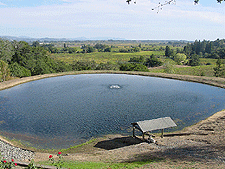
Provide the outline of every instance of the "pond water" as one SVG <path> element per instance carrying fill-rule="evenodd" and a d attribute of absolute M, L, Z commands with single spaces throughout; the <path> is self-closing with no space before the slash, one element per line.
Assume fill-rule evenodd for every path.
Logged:
<path fill-rule="evenodd" d="M 206 85 L 169 79 L 142 76 L 118 74 L 86 74 L 84 75 L 70 75 L 43 79 L 22 84 L 9 89 L 0 91 L 0 134 L 10 138 L 18 139 L 31 146 L 42 148 L 65 148 L 85 142 L 91 138 L 109 134 L 119 133 L 132 135 L 131 123 L 134 122 L 170 116 L 175 121 L 178 126 L 172 130 L 178 130 L 195 123 L 225 108 L 225 90 L 223 89 Z"/>

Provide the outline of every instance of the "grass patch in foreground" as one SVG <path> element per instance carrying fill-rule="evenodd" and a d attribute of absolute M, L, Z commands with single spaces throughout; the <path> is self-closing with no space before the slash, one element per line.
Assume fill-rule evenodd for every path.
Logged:
<path fill-rule="evenodd" d="M 85 162 L 69 161 L 65 161 L 62 167 L 64 168 L 77 169 L 111 169 L 119 169 L 123 168 L 126 169 L 130 169 L 139 168 L 147 164 L 154 163 L 154 162 L 158 162 L 162 159 L 153 159 L 151 160 L 138 161 L 132 162 L 117 163 L 113 163 L 95 162 Z M 52 163 L 48 162 L 43 162 L 40 164 L 45 165 L 53 165 Z"/>
<path fill-rule="evenodd" d="M 71 147 L 66 149 L 61 149 L 60 151 L 63 153 L 73 153 L 75 150 L 76 149 L 83 146 L 90 144 L 96 141 L 98 139 L 92 139 L 84 143 L 77 145 Z"/>

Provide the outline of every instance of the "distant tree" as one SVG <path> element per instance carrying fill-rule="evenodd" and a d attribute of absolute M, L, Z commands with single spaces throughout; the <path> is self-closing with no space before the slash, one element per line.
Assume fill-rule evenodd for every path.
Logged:
<path fill-rule="evenodd" d="M 71 64 L 72 69 L 75 70 L 79 71 L 84 70 L 95 70 L 97 66 L 97 63 L 94 61 L 76 61 L 78 62 L 73 62 L 75 63 Z"/>
<path fill-rule="evenodd" d="M 109 48 L 109 46 L 107 45 L 96 43 L 98 44 L 94 45 L 94 48 L 98 50 L 99 52 L 103 51 L 107 48 Z"/>
<path fill-rule="evenodd" d="M 93 47 L 89 45 L 85 46 L 87 45 L 83 45 L 81 48 L 83 49 L 82 53 L 91 53 L 95 51 L 94 47 Z"/>
<path fill-rule="evenodd" d="M 201 49 L 201 44 L 200 39 L 198 42 L 196 39 L 193 45 L 193 49 L 192 49 L 198 56 L 202 50 Z"/>
<path fill-rule="evenodd" d="M 124 63 L 126 64 L 121 64 L 120 66 L 120 70 L 123 71 L 139 71 L 148 72 L 149 71 L 147 67 L 142 64 L 136 63 Z"/>
<path fill-rule="evenodd" d="M 13 63 L 9 66 L 11 74 L 13 77 L 26 77 L 31 76 L 31 71 L 20 65 L 16 62 L 14 63 Z"/>
<path fill-rule="evenodd" d="M 112 49 L 109 47 L 108 47 L 104 49 L 104 52 L 111 52 Z"/>
<path fill-rule="evenodd" d="M 0 60 L 0 81 L 4 81 L 8 79 L 7 78 L 10 76 L 10 71 L 8 67 L 8 64 L 2 60 Z"/>
<path fill-rule="evenodd" d="M 40 46 L 40 43 L 38 41 L 34 41 L 32 44 L 32 46 L 36 47 Z"/>
<path fill-rule="evenodd" d="M 76 49 L 71 47 L 70 46 L 67 50 L 69 51 L 67 52 L 71 54 L 76 52 Z"/>
<path fill-rule="evenodd" d="M 152 54 L 149 58 L 146 59 L 145 65 L 149 67 L 155 67 L 163 65 L 162 64 L 162 62 Z"/>
<path fill-rule="evenodd" d="M 222 48 L 218 50 L 218 54 L 221 59 L 225 59 L 225 48 Z"/>
<path fill-rule="evenodd" d="M 0 60 L 2 60 L 8 63 L 9 62 L 10 62 L 14 53 L 14 49 L 12 43 L 7 40 L 1 40 L 0 38 Z"/>
<path fill-rule="evenodd" d="M 166 46 L 165 52 L 165 56 L 168 57 L 170 57 L 172 54 L 172 52 L 169 46 Z"/>
<path fill-rule="evenodd" d="M 130 60 L 128 62 L 143 63 L 142 64 L 145 62 L 145 58 L 142 56 L 141 55 L 138 59 L 138 57 L 134 57 L 130 58 Z"/>
<path fill-rule="evenodd" d="M 100 63 L 96 68 L 96 70 L 121 70 L 119 68 L 119 64 L 116 64 L 109 62 L 105 63 Z"/>
<path fill-rule="evenodd" d="M 132 48 L 132 51 L 135 52 L 140 52 L 141 50 L 141 48 L 137 47 Z"/>
<path fill-rule="evenodd" d="M 175 72 L 175 66 L 173 65 L 175 65 L 174 61 L 168 61 L 164 63 L 163 68 L 164 66 L 164 71 L 165 73 L 174 74 Z"/>
<path fill-rule="evenodd" d="M 181 64 L 185 64 L 187 62 L 186 58 L 187 60 L 187 56 L 185 54 L 181 53 L 177 53 L 173 58 L 173 59 L 176 63 L 180 65 Z"/>
<path fill-rule="evenodd" d="M 27 69 L 30 70 L 32 76 L 35 75 L 43 74 L 52 73 L 56 72 L 56 62 L 52 59 L 50 58 L 48 53 L 45 49 L 44 47 L 38 46 L 37 47 L 31 46 L 26 42 L 22 41 L 15 43 L 15 53 L 12 57 L 10 64 L 17 63 Z"/>
<path fill-rule="evenodd" d="M 89 46 L 87 50 L 87 53 L 91 53 L 95 51 L 95 49 L 91 46 Z"/>
<path fill-rule="evenodd" d="M 200 64 L 200 59 L 198 55 L 194 54 L 195 55 L 192 55 L 189 61 L 189 65 L 192 66 L 199 66 Z"/>
<path fill-rule="evenodd" d="M 211 54 L 213 50 L 213 43 L 211 42 L 206 44 L 205 52 L 209 54 Z"/>
<path fill-rule="evenodd" d="M 55 45 L 51 45 L 47 47 L 47 50 L 51 53 L 60 53 L 58 49 L 55 47 L 53 46 Z"/>
<path fill-rule="evenodd" d="M 220 77 L 224 75 L 225 73 L 223 68 L 222 67 L 222 63 L 220 58 L 219 57 L 216 63 L 216 67 L 212 69 L 214 69 L 214 74 L 216 77 Z"/>
<path fill-rule="evenodd" d="M 191 56 L 192 50 L 191 44 L 187 43 L 187 44 L 188 45 L 184 46 L 183 51 L 188 57 Z"/>

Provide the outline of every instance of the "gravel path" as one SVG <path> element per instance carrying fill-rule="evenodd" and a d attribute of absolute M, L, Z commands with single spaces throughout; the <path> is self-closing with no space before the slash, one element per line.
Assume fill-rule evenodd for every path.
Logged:
<path fill-rule="evenodd" d="M 13 159 L 16 160 L 21 161 L 25 161 L 32 160 L 34 157 L 35 153 L 31 151 L 23 149 L 16 147 L 13 146 L 3 141 L 0 141 L 0 152 L 2 157 L 4 157 L 4 159 L 9 160 Z"/>

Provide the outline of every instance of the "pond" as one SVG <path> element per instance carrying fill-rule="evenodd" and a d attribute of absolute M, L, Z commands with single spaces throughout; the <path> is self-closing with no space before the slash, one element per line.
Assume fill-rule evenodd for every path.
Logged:
<path fill-rule="evenodd" d="M 37 148 L 67 148 L 85 142 L 91 138 L 105 135 L 118 133 L 128 135 L 132 134 L 131 122 L 135 122 L 169 116 L 175 121 L 178 126 L 172 130 L 178 130 L 204 119 L 225 108 L 225 90 L 223 89 L 202 84 L 187 82 L 176 80 L 134 75 L 116 74 L 83 74 L 81 75 L 70 75 L 43 79 L 26 83 L 4 90 L 0 91 L 0 134 L 9 138 L 20 140 L 24 143 Z"/>

